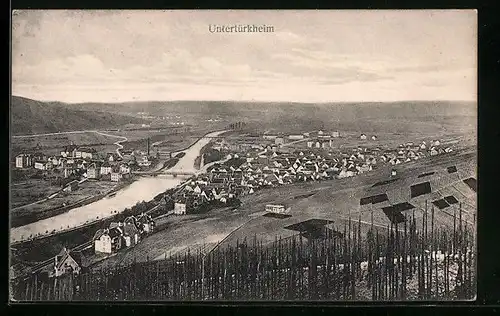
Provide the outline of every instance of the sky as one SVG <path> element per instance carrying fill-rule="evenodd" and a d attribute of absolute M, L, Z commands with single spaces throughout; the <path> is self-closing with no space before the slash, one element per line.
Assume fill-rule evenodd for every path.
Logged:
<path fill-rule="evenodd" d="M 12 94 L 43 101 L 82 102 L 115 102 L 161 100 L 209 100 L 327 102 L 426 100 L 454 100 L 475 101 L 477 96 L 477 14 L 475 10 L 360 11 L 97 11 L 23 10 L 14 12 L 12 20 Z M 242 32 L 224 33 L 210 32 L 210 25 L 239 25 L 272 26 L 273 32 Z"/>

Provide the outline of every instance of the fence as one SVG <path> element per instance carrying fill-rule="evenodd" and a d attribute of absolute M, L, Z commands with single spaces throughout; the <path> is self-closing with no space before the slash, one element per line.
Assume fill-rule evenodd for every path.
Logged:
<path fill-rule="evenodd" d="M 424 214 L 421 224 L 413 214 L 407 221 L 382 229 L 371 226 L 367 233 L 361 234 L 361 221 L 350 220 L 334 234 L 325 227 L 326 235 L 319 239 L 307 239 L 300 235 L 284 239 L 278 239 L 270 245 L 262 245 L 255 236 L 249 241 L 245 240 L 223 249 L 217 249 L 206 255 L 200 252 L 178 255 L 162 260 L 139 262 L 126 266 L 117 266 L 110 270 L 95 271 L 53 279 L 42 279 L 36 276 L 12 286 L 14 298 L 18 300 L 72 300 L 76 301 L 169 300 L 444 300 L 473 299 L 476 287 L 476 264 L 474 234 L 475 228 L 462 221 L 462 210 L 456 215 L 453 228 L 434 228 L 434 209 Z"/>

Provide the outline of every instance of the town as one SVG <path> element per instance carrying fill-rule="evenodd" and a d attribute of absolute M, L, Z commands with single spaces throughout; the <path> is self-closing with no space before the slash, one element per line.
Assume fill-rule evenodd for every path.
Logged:
<path fill-rule="evenodd" d="M 382 166 L 396 166 L 423 158 L 453 151 L 452 145 L 443 145 L 440 140 L 423 140 L 419 142 L 407 142 L 394 148 L 384 147 L 368 142 L 356 147 L 343 150 L 336 148 L 332 143 L 332 139 L 341 137 L 338 131 L 329 133 L 318 131 L 318 132 L 284 136 L 271 134 L 263 134 L 261 141 L 253 143 L 232 143 L 224 139 L 216 140 L 211 148 L 227 154 L 222 162 L 217 162 L 207 170 L 207 173 L 189 179 L 184 187 L 172 198 L 175 203 L 174 214 L 180 215 L 188 213 L 197 213 L 202 206 L 214 201 L 225 203 L 240 196 L 252 194 L 258 190 L 273 187 L 300 182 L 329 180 L 350 177 L 376 169 Z M 367 140 L 367 135 L 361 134 L 358 139 Z M 297 149 L 304 143 L 308 144 L 305 149 Z M 378 137 L 374 135 L 369 138 L 375 142 Z M 287 142 L 293 146 L 286 146 Z M 393 175 L 397 172 L 395 167 Z"/>
<path fill-rule="evenodd" d="M 451 144 L 445 145 L 439 140 L 433 139 L 402 143 L 392 148 L 377 142 L 379 138 L 375 135 L 360 134 L 356 145 L 340 149 L 333 144 L 334 140 L 345 137 L 339 132 L 316 131 L 299 134 L 288 135 L 265 133 L 252 138 L 224 136 L 214 138 L 203 151 L 199 167 L 210 165 L 203 173 L 190 177 L 173 193 L 163 195 L 168 205 L 160 215 L 168 215 L 177 216 L 206 213 L 213 209 L 226 207 L 237 208 L 241 197 L 254 194 L 258 191 L 300 182 L 324 181 L 351 177 L 384 167 L 392 168 L 391 175 L 396 177 L 398 166 L 424 158 L 454 151 Z M 77 190 L 81 181 L 108 181 L 119 182 L 130 178 L 133 170 L 150 166 L 155 158 L 139 151 L 123 156 L 112 153 L 101 155 L 91 148 L 79 147 L 73 144 L 61 150 L 61 157 L 50 157 L 44 160 L 39 159 L 39 154 L 21 154 L 16 157 L 16 168 L 34 168 L 49 173 L 55 170 L 74 170 L 62 190 Z M 132 215 L 119 222 L 112 222 L 105 227 L 98 229 L 87 243 L 99 258 L 133 247 L 148 235 L 154 233 L 155 219 L 145 212 L 136 216 Z M 54 266 L 59 269 L 56 273 L 49 272 L 50 276 L 61 275 L 61 260 L 68 260 L 68 270 L 77 273 L 82 267 L 78 264 L 81 254 L 65 249 L 63 259 L 56 256 Z M 284 205 L 270 205 L 266 205 L 267 212 L 282 215 L 287 212 Z M 215 151 L 218 155 L 209 155 Z"/>

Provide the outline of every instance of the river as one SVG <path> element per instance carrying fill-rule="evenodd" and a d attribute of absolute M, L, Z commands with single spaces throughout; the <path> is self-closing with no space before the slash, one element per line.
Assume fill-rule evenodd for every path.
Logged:
<path fill-rule="evenodd" d="M 133 183 L 129 186 L 117 192 L 116 195 L 110 198 L 104 198 L 93 203 L 73 209 L 65 213 L 56 216 L 23 226 L 12 228 L 10 230 L 10 237 L 11 243 L 28 240 L 30 236 L 41 236 L 50 234 L 54 230 L 57 232 L 67 230 L 71 228 L 77 227 L 109 217 L 121 212 L 126 208 L 130 208 L 138 202 L 151 200 L 157 195 L 182 183 L 183 178 L 143 177 Z M 199 155 L 202 148 L 210 142 L 212 137 L 215 137 L 227 131 L 217 131 L 208 134 L 201 138 L 194 144 L 185 150 L 176 153 L 184 152 L 185 154 L 171 170 L 187 172 L 196 172 L 194 165 L 195 160 Z"/>

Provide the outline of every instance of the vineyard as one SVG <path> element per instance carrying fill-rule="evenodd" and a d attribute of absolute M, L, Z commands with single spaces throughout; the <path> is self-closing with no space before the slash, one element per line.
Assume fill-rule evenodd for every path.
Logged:
<path fill-rule="evenodd" d="M 127 266 L 117 266 L 110 270 L 89 271 L 76 276 L 70 275 L 54 279 L 45 279 L 35 276 L 12 285 L 14 299 L 20 301 L 40 301 L 61 300 L 67 301 L 216 300 L 431 300 L 474 299 L 476 288 L 475 228 L 463 221 L 461 208 L 454 216 L 454 227 L 434 227 L 434 207 L 418 219 L 410 213 L 405 222 L 382 228 L 372 226 L 365 235 L 361 233 L 361 220 L 350 220 L 341 227 L 324 227 L 324 231 L 306 235 L 300 234 L 265 245 L 261 244 L 255 236 L 222 249 L 217 248 L 206 254 L 189 252 L 164 259 L 133 263 Z"/>

